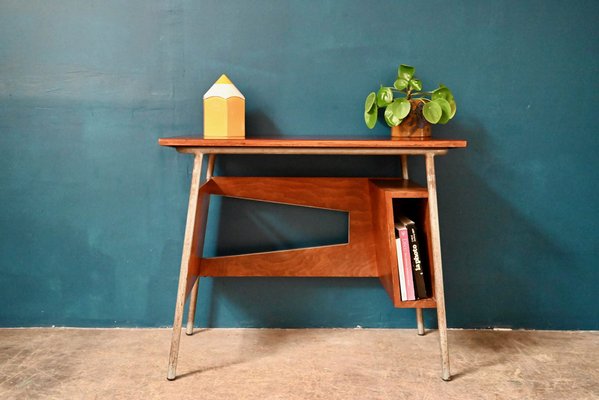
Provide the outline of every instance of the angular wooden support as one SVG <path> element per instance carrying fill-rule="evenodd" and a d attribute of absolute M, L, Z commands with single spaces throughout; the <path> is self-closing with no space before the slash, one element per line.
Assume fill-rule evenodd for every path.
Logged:
<path fill-rule="evenodd" d="M 349 243 L 306 248 L 219 257 L 202 258 L 200 264 L 200 276 L 294 276 L 315 277 L 319 276 L 336 277 L 378 277 L 374 252 L 374 240 L 372 234 L 372 222 L 369 191 L 369 180 L 364 178 L 250 178 L 214 177 L 200 189 L 200 198 L 217 195 L 300 206 L 314 207 L 349 213 Z"/>

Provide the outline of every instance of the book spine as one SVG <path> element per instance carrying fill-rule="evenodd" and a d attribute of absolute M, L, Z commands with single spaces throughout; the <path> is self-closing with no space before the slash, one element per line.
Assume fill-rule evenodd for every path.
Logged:
<path fill-rule="evenodd" d="M 402 229 L 400 229 L 399 233 L 401 244 L 401 253 L 403 261 L 404 273 L 406 285 L 406 300 L 415 300 L 415 293 L 413 276 L 411 259 L 410 246 L 407 230 L 405 227 Z"/>
<path fill-rule="evenodd" d="M 422 267 L 422 260 L 415 224 L 412 223 L 407 226 L 408 234 L 410 245 L 411 258 L 412 262 L 412 267 L 414 278 L 415 294 L 418 299 L 423 299 L 429 297 L 427 290 L 424 274 Z"/>
<path fill-rule="evenodd" d="M 403 263 L 402 250 L 401 240 L 399 236 L 399 232 L 400 230 L 398 226 L 395 229 L 397 263 L 398 267 L 399 284 L 400 290 L 401 300 L 407 300 L 406 283 L 405 271 Z"/>

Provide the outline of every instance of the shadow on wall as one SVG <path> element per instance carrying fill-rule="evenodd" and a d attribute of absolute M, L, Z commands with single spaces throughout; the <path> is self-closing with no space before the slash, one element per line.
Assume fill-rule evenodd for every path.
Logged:
<path fill-rule="evenodd" d="M 212 278 L 212 296 L 206 322 L 208 326 L 226 326 L 279 328 L 355 327 L 359 325 L 366 327 L 415 327 L 415 313 L 394 309 L 391 302 L 377 278 L 253 278 Z"/>
<path fill-rule="evenodd" d="M 580 272 L 566 268 L 570 254 L 555 241 L 543 233 L 542 229 L 511 202 L 508 191 L 499 191 L 491 185 L 486 177 L 489 168 L 501 168 L 502 175 L 510 172 L 496 157 L 492 147 L 486 140 L 488 136 L 482 126 L 464 128 L 457 125 L 456 130 L 463 132 L 477 132 L 470 142 L 470 149 L 459 157 L 440 157 L 437 161 L 437 173 L 440 184 L 439 199 L 448 319 L 449 327 L 473 327 L 484 328 L 488 326 L 558 328 L 545 322 L 548 315 L 565 315 L 572 304 L 577 304 L 575 284 L 571 283 L 572 273 Z M 329 314 L 326 306 L 337 307 L 346 292 L 357 295 L 362 290 L 385 293 L 377 280 L 336 280 L 320 279 L 305 281 L 281 281 L 259 278 L 247 280 L 227 278 L 214 280 L 211 288 L 213 295 L 207 326 L 219 325 L 219 318 L 214 314 L 223 307 L 231 311 L 241 326 L 288 327 L 317 326 L 351 326 L 351 319 L 342 307 Z M 380 311 L 381 302 L 373 301 L 369 304 L 351 308 L 356 321 L 375 321 L 371 315 Z M 434 311 L 425 313 L 428 327 L 436 326 L 435 315 Z M 584 319 L 571 312 L 572 321 L 564 320 L 564 327 L 578 323 Z M 400 313 L 388 314 L 391 319 L 398 315 L 412 325 L 411 317 Z M 395 325 L 394 320 L 384 321 L 387 327 Z M 342 301 L 352 303 L 352 295 Z"/>
<path fill-rule="evenodd" d="M 566 315 L 567 304 L 575 303 L 576 290 L 566 287 L 577 271 L 572 271 L 568 252 L 548 236 L 524 213 L 524 209 L 515 207 L 510 198 L 514 180 L 505 177 L 515 165 L 504 166 L 505 161 L 497 159 L 485 128 L 479 125 L 472 129 L 463 129 L 458 125 L 454 130 L 462 132 L 477 132 L 469 139 L 469 149 L 459 157 L 452 157 L 447 162 L 453 165 L 451 169 L 437 168 L 440 185 L 439 200 L 445 284 L 449 325 L 455 327 L 483 328 L 488 327 L 514 327 L 556 328 L 545 321 L 549 314 Z M 496 167 L 501 169 L 502 181 L 509 183 L 503 191 L 491 185 Z M 572 321 L 563 320 L 563 327 L 578 325 Z"/>
<path fill-rule="evenodd" d="M 246 138 L 250 139 L 265 138 L 283 138 L 284 136 L 279 129 L 269 117 L 261 110 L 247 110 L 246 117 Z"/>
<path fill-rule="evenodd" d="M 159 265 L 157 270 L 152 272 L 148 277 L 148 284 L 146 305 L 144 319 L 142 323 L 149 325 L 168 326 L 172 326 L 176 300 L 182 244 L 183 240 L 179 241 L 170 239 L 165 241 L 161 248 Z M 201 299 L 198 305 L 201 305 L 202 301 Z"/>
<path fill-rule="evenodd" d="M 227 197 L 221 197 L 216 208 L 218 215 L 218 221 L 214 224 L 209 224 L 212 229 L 216 229 L 216 248 L 213 255 L 204 252 L 205 256 L 222 256 L 304 248 L 347 243 L 349 239 L 349 215 L 345 212 L 312 207 L 297 206 L 270 202 L 257 201 Z M 216 200 L 215 196 L 211 196 L 211 204 Z M 211 217 L 217 217 L 212 212 Z"/>
<path fill-rule="evenodd" d="M 569 260 L 571 254 L 550 237 L 526 214 L 526 210 L 511 201 L 509 190 L 490 180 L 498 169 L 506 183 L 513 165 L 507 166 L 497 156 L 483 126 L 456 126 L 452 130 L 471 133 L 468 150 L 455 150 L 463 154 L 439 157 L 436 162 L 439 185 L 439 200 L 445 284 L 449 327 L 485 328 L 489 326 L 551 328 L 562 327 L 548 324 L 545 320 L 568 314 L 572 320 L 563 320 L 563 327 L 580 324 L 587 316 L 581 316 L 583 307 L 571 307 L 581 302 L 577 297 L 576 283 L 571 279 L 581 272 L 572 269 Z M 197 320 L 204 326 L 312 327 L 326 326 L 414 326 L 413 313 L 393 309 L 377 279 L 348 279 L 223 278 L 202 280 Z M 238 157 L 222 159 L 218 165 L 229 174 L 248 165 L 235 166 Z M 426 326 L 433 328 L 436 324 L 435 311 L 426 311 Z M 422 167 L 410 169 L 416 179 L 422 181 Z M 385 164 L 382 170 L 391 171 L 396 164 Z M 328 156 L 321 163 L 316 156 L 315 163 L 327 164 Z M 303 168 L 292 167 L 293 175 Z M 367 165 L 366 174 L 370 174 L 372 165 Z M 250 161 L 252 171 L 256 164 Z M 323 165 L 326 171 L 332 166 Z M 443 137 L 442 130 L 436 137 Z"/>
<path fill-rule="evenodd" d="M 73 326 L 113 326 L 117 319 L 116 284 L 115 261 L 91 244 L 88 232 L 72 226 L 68 222 L 55 219 L 49 215 L 32 216 L 24 213 L 11 215 L 1 223 L 5 226 L 19 227 L 11 231 L 11 242 L 28 244 L 11 250 L 12 259 L 2 261 L 11 263 L 10 268 L 4 268 L 0 277 L 0 298 L 3 305 L 0 309 L 0 326 L 38 326 L 59 324 Z"/>
<path fill-rule="evenodd" d="M 200 326 L 281 327 L 308 327 L 339 326 L 354 327 L 359 322 L 373 326 L 386 326 L 385 313 L 396 313 L 378 279 L 300 278 L 215 278 L 200 280 L 200 293 L 196 320 Z M 389 176 L 398 171 L 399 161 L 394 157 L 279 156 L 227 156 L 217 158 L 215 175 L 241 176 L 371 176 L 375 170 L 379 176 Z M 273 222 L 270 214 L 258 215 L 254 213 L 242 219 L 243 225 L 234 228 L 242 236 L 254 231 L 258 236 L 249 238 L 254 250 L 264 241 L 273 242 L 272 233 L 280 234 L 272 244 L 289 248 L 319 245 L 328 242 L 344 242 L 347 238 L 347 220 L 333 222 L 346 227 L 343 232 L 330 226 L 324 230 L 319 222 L 303 218 L 300 235 L 304 232 L 305 239 L 292 234 L 293 244 L 289 243 L 289 234 L 276 229 L 266 229 L 264 223 L 270 221 L 273 228 L 279 228 L 286 215 L 281 215 Z M 211 256 L 221 244 L 240 246 L 235 240 L 231 241 L 231 224 L 241 224 L 217 199 L 211 199 L 211 211 L 209 221 L 215 221 L 210 227 L 211 232 L 205 245 L 208 249 L 206 255 Z M 247 114 L 247 138 L 285 137 L 263 111 L 253 111 Z M 401 324 L 413 325 L 415 320 L 412 313 L 405 313 L 396 319 Z M 375 291 L 376 296 L 364 295 L 352 298 L 352 294 Z M 385 311 L 376 306 L 371 306 L 370 302 L 386 304 Z M 243 213 L 248 207 L 234 210 Z M 351 304 L 359 298 L 359 304 Z M 348 307 L 338 306 L 345 303 Z M 286 237 L 280 237 L 283 232 Z"/>

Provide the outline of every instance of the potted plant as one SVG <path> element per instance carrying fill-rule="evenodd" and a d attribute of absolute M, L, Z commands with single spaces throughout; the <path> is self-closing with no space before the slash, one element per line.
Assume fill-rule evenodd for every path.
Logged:
<path fill-rule="evenodd" d="M 433 91 L 422 91 L 422 82 L 414 77 L 415 67 L 402 64 L 398 69 L 398 75 L 392 87 L 381 86 L 377 93 L 372 92 L 366 97 L 364 117 L 366 125 L 371 129 L 376 125 L 379 110 L 384 110 L 384 119 L 391 128 L 392 137 L 427 137 L 431 135 L 430 124 L 444 124 L 453 118 L 456 112 L 456 104 L 450 89 L 441 84 Z"/>

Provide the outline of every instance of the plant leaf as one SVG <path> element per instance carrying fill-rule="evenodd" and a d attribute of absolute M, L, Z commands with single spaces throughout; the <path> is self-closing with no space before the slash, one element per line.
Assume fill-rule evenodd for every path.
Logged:
<path fill-rule="evenodd" d="M 451 99 L 449 102 L 451 108 L 450 119 L 452 119 L 455 115 L 457 110 L 457 106 L 455 100 Z"/>
<path fill-rule="evenodd" d="M 401 120 L 405 118 L 410 112 L 411 108 L 411 104 L 407 99 L 403 98 L 397 98 L 386 108 L 391 110 L 391 111 L 397 118 Z"/>
<path fill-rule="evenodd" d="M 454 100 L 454 97 L 450 89 L 444 85 L 442 84 L 440 84 L 440 88 L 444 89 L 447 94 L 447 101 Z"/>
<path fill-rule="evenodd" d="M 426 120 L 433 124 L 438 123 L 441 117 L 443 112 L 441 107 L 438 103 L 434 101 L 430 101 L 425 104 L 422 111 L 424 116 Z"/>
<path fill-rule="evenodd" d="M 454 100 L 452 93 L 449 88 L 448 88 L 442 84 L 441 84 L 438 89 L 434 90 L 431 96 L 431 99 L 434 100 L 438 98 L 442 98 L 448 101 L 450 101 Z"/>
<path fill-rule="evenodd" d="M 398 90 L 405 90 L 408 84 L 408 80 L 402 78 L 398 78 L 394 83 L 394 87 Z"/>
<path fill-rule="evenodd" d="M 417 91 L 421 91 L 422 89 L 422 81 L 417 79 L 411 79 L 409 83 L 411 89 Z"/>
<path fill-rule="evenodd" d="M 449 102 L 450 108 L 449 119 L 452 119 L 455 115 L 457 107 L 454 97 L 451 90 L 442 84 L 440 84 L 439 88 L 434 91 L 431 96 L 431 100 L 443 99 Z"/>
<path fill-rule="evenodd" d="M 403 64 L 402 63 L 399 67 L 398 72 L 398 78 L 400 78 L 404 79 L 408 82 L 412 78 L 415 72 L 415 68 L 411 66 Z"/>
<path fill-rule="evenodd" d="M 365 112 L 364 115 L 364 119 L 366 124 L 369 129 L 373 129 L 376 124 L 377 120 L 378 109 L 376 105 L 376 103 L 371 110 L 370 112 Z"/>
<path fill-rule="evenodd" d="M 393 111 L 390 104 L 386 109 L 384 114 L 385 120 L 390 127 L 396 126 L 400 124 L 402 121 L 402 119 L 398 118 Z"/>
<path fill-rule="evenodd" d="M 375 105 L 376 95 L 374 92 L 371 92 L 367 97 L 365 103 L 365 113 L 367 113 L 372 110 L 373 106 Z"/>
<path fill-rule="evenodd" d="M 432 102 L 438 103 L 442 110 L 442 115 L 438 122 L 440 124 L 446 124 L 451 118 L 451 108 L 450 104 L 447 100 L 440 98 L 438 99 L 432 100 Z"/>
<path fill-rule="evenodd" d="M 378 107 L 383 107 L 389 104 L 393 101 L 393 93 L 390 87 L 381 87 L 378 92 L 377 95 L 377 103 Z"/>

